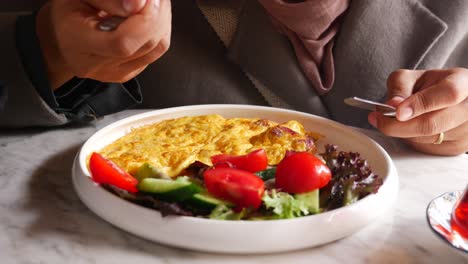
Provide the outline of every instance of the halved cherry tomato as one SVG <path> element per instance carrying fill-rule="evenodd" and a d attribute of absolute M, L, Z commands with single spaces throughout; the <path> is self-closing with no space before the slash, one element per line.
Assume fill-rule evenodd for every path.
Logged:
<path fill-rule="evenodd" d="M 267 156 L 265 150 L 259 149 L 260 150 L 255 150 L 245 155 L 235 156 L 234 155 L 222 154 L 212 156 L 211 159 L 213 166 L 218 167 L 231 167 L 251 172 L 257 172 L 266 169 L 268 164 L 267 160 Z"/>
<path fill-rule="evenodd" d="M 245 208 L 250 207 L 256 209 L 261 205 L 262 200 L 261 200 L 264 190 L 264 183 L 259 177 L 250 172 L 232 168 L 215 168 L 204 172 L 204 181 L 208 192 L 219 198 L 232 202 L 239 208 Z"/>
<path fill-rule="evenodd" d="M 321 188 L 328 184 L 331 178 L 331 171 L 320 159 L 309 153 L 305 152 L 299 152 L 295 153 L 291 153 L 282 160 L 277 166 L 275 177 L 275 183 L 276 187 L 290 193 L 302 193 L 312 191 L 316 189 Z"/>
<path fill-rule="evenodd" d="M 127 191 L 133 193 L 139 192 L 136 187 L 138 183 L 137 179 L 136 179 L 113 162 L 105 158 L 101 155 L 99 153 L 93 152 L 90 158 L 89 167 L 91 172 L 92 178 L 96 183 L 101 183 L 110 184 Z"/>

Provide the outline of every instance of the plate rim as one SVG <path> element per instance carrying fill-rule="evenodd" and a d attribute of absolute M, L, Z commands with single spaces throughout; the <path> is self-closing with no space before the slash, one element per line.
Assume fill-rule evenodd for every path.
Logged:
<path fill-rule="evenodd" d="M 195 105 L 179 106 L 153 110 L 129 116 L 109 124 L 100 129 L 87 139 L 78 152 L 78 160 L 80 169 L 86 177 L 90 178 L 89 170 L 83 162 L 82 151 L 90 140 L 114 128 L 129 122 L 135 122 L 142 119 L 156 115 L 185 110 L 197 109 L 198 110 L 205 110 L 221 108 L 247 109 L 249 110 L 256 109 L 271 110 L 277 112 L 298 114 L 303 115 L 326 122 L 352 133 L 371 142 L 376 147 L 380 150 L 389 165 L 388 175 L 384 180 L 383 186 L 389 180 L 396 180 L 398 192 L 399 178 L 396 167 L 391 158 L 384 148 L 373 139 L 361 132 L 356 130 L 351 127 L 330 119 L 312 114 L 295 110 L 274 107 L 253 105 L 233 104 L 203 104 L 199 105 Z M 318 216 L 331 216 L 339 212 L 343 209 L 351 209 L 358 206 L 362 202 L 366 201 L 373 198 L 371 194 L 352 204 L 321 213 L 289 219 L 276 219 L 268 221 L 283 222 L 297 222 L 303 219 Z M 189 216 L 176 216 L 182 219 L 189 219 L 194 221 L 213 222 L 234 224 L 254 224 L 264 223 L 266 220 L 242 220 L 230 221 Z M 158 210 L 147 208 L 127 201 L 110 193 L 99 186 L 99 190 L 136 207 L 151 211 L 161 215 Z"/>
<path fill-rule="evenodd" d="M 204 252 L 238 254 L 260 254 L 286 252 L 319 246 L 350 236 L 363 229 L 392 208 L 398 198 L 399 188 L 399 177 L 395 164 L 385 149 L 374 140 L 362 132 L 345 125 L 329 119 L 300 111 L 264 106 L 246 105 L 213 104 L 205 105 L 182 106 L 148 111 L 132 115 L 111 123 L 94 132 L 80 148 L 75 158 L 72 168 L 73 186 L 80 199 L 88 209 L 102 220 L 121 230 L 153 242 L 175 247 Z M 90 177 L 82 170 L 80 158 L 86 143 L 91 141 L 92 137 L 102 137 L 101 133 L 113 133 L 113 129 L 121 129 L 125 133 L 132 128 L 132 122 L 136 122 L 135 127 L 151 122 L 151 116 L 156 115 L 153 120 L 162 120 L 164 115 L 168 118 L 175 118 L 180 116 L 214 114 L 219 110 L 221 115 L 237 116 L 235 111 L 245 109 L 238 116 L 253 116 L 252 111 L 259 110 L 263 111 L 259 116 L 263 114 L 273 116 L 279 112 L 278 119 L 287 120 L 289 115 L 294 115 L 303 120 L 311 119 L 309 126 L 313 126 L 316 121 L 318 125 L 327 125 L 327 129 L 340 129 L 334 134 L 347 133 L 352 133 L 359 142 L 381 155 L 378 162 L 385 162 L 385 169 L 378 173 L 387 174 L 379 193 L 370 195 L 353 204 L 322 213 L 290 219 L 281 219 L 265 221 L 244 220 L 232 221 L 181 216 L 163 217 L 159 211 L 134 204 L 118 197 L 94 183 Z M 120 210 L 133 214 L 142 214 L 142 227 L 135 227 L 125 215 L 121 215 Z M 302 230 L 309 230 L 318 224 L 323 225 L 325 229 L 305 238 Z M 253 232 L 264 235 L 259 238 L 251 237 L 247 242 L 244 238 Z M 156 224 L 160 226 L 149 232 L 144 228 Z M 228 241 L 223 234 L 230 228 L 235 232 L 227 231 L 231 237 Z M 172 232 L 178 232 L 181 228 L 185 229 L 182 234 L 174 237 Z M 344 220 L 348 222 L 343 225 L 334 226 L 337 222 Z M 89 152 L 99 148 L 92 145 L 86 150 Z M 102 203 L 97 203 L 92 199 L 103 199 Z M 109 209 L 106 205 L 114 206 L 117 210 Z M 368 214 L 366 208 L 373 209 Z M 354 217 L 356 211 L 362 213 Z M 199 112 L 192 114 L 191 110 L 195 110 Z"/>

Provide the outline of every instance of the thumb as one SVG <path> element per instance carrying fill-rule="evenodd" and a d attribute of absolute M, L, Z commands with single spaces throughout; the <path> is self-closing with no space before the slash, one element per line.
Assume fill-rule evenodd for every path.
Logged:
<path fill-rule="evenodd" d="M 425 70 L 409 70 L 402 69 L 395 71 L 390 74 L 387 80 L 387 99 L 386 103 L 393 106 L 396 106 L 402 102 L 406 98 L 412 95 L 416 84 L 420 77 L 424 74 Z"/>
<path fill-rule="evenodd" d="M 100 11 L 103 11 L 112 16 L 117 16 L 126 17 L 137 12 L 141 11 L 146 4 L 147 0 L 89 0 L 82 0 L 82 2 Z"/>

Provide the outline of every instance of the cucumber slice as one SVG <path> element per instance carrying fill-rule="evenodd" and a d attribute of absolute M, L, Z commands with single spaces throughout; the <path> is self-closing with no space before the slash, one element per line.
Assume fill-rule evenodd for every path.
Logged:
<path fill-rule="evenodd" d="M 230 207 L 234 206 L 233 205 L 227 201 L 221 200 L 207 193 L 198 193 L 194 195 L 189 199 L 186 201 L 191 205 L 197 208 L 204 209 L 213 210 L 216 206 L 220 205 L 224 205 Z"/>
<path fill-rule="evenodd" d="M 315 190 L 310 192 L 298 194 L 297 193 L 294 197 L 298 200 L 303 201 L 310 213 L 311 214 L 315 214 L 320 212 L 319 199 L 319 188 Z"/>
<path fill-rule="evenodd" d="M 255 174 L 260 177 L 263 181 L 267 181 L 268 180 L 273 179 L 275 178 L 276 168 L 277 167 L 273 167 L 260 171 L 256 172 Z"/>
<path fill-rule="evenodd" d="M 136 171 L 135 177 L 139 182 L 146 178 L 156 178 L 167 179 L 171 179 L 170 177 L 161 171 L 159 169 L 148 163 L 143 163 L 145 164 L 141 165 L 137 172 Z"/>
<path fill-rule="evenodd" d="M 150 178 L 145 178 L 138 184 L 137 188 L 142 192 L 150 194 L 161 200 L 172 201 L 176 202 L 183 201 L 191 197 L 195 194 L 200 192 L 201 188 L 197 185 L 191 182 L 185 177 L 180 177 L 175 180 L 164 179 Z"/>

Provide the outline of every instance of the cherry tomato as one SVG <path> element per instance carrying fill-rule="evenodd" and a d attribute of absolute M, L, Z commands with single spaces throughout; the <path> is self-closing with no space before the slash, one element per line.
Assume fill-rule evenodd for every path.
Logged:
<path fill-rule="evenodd" d="M 311 191 L 323 187 L 328 184 L 332 176 L 330 170 L 320 159 L 309 153 L 305 152 L 299 152 L 295 153 L 290 153 L 290 155 L 285 157 L 277 166 L 275 177 L 275 183 L 276 187 L 290 193 L 302 193 Z"/>
<path fill-rule="evenodd" d="M 250 172 L 233 168 L 215 168 L 204 172 L 204 181 L 208 192 L 221 199 L 229 201 L 241 208 L 250 207 L 256 209 L 261 205 L 262 200 L 261 200 L 264 190 L 264 183 L 259 177 Z"/>
<path fill-rule="evenodd" d="M 265 150 L 259 149 L 260 150 L 255 150 L 245 155 L 235 156 L 234 155 L 222 154 L 217 155 L 210 157 L 214 167 L 230 167 L 239 169 L 251 172 L 257 172 L 266 169 L 268 164 L 267 160 L 267 156 Z"/>
<path fill-rule="evenodd" d="M 90 158 L 89 167 L 91 172 L 92 178 L 96 183 L 103 184 L 110 184 L 127 191 L 133 193 L 139 192 L 136 187 L 138 182 L 135 178 L 121 168 L 113 162 L 105 158 L 101 155 L 99 153 L 93 152 Z"/>

